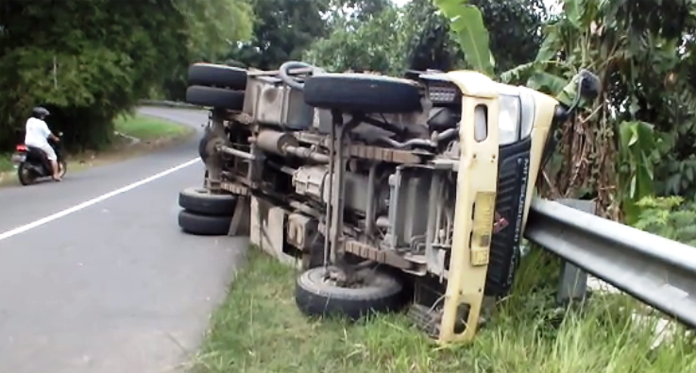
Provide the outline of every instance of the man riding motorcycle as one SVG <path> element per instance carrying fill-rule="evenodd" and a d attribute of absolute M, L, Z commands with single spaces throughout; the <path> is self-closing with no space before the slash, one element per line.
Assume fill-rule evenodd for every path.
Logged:
<path fill-rule="evenodd" d="M 56 181 L 60 181 L 59 168 L 57 161 L 57 156 L 52 146 L 48 142 L 49 137 L 54 141 L 58 142 L 59 138 L 53 135 L 44 119 L 51 114 L 48 110 L 42 107 L 36 107 L 32 109 L 32 117 L 27 120 L 26 124 L 25 145 L 37 148 L 42 150 L 51 164 L 53 172 L 53 179 Z"/>

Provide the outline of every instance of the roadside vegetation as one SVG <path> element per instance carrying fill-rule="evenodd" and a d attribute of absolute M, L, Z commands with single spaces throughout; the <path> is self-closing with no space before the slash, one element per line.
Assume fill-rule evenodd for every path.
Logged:
<path fill-rule="evenodd" d="M 8 152 L 22 136 L 24 124 L 32 106 L 46 106 L 52 113 L 47 123 L 55 132 L 62 131 L 65 135 L 65 144 L 72 152 L 108 149 L 111 144 L 114 122 L 119 116 L 132 110 L 139 100 L 154 94 L 183 98 L 187 67 L 192 61 L 213 60 L 227 53 L 231 42 L 246 40 L 251 36 L 252 11 L 246 0 L 184 0 L 134 1 L 125 6 L 123 0 L 79 0 L 58 2 L 47 8 L 45 0 L 3 0 L 0 6 L 0 153 Z"/>
<path fill-rule="evenodd" d="M 576 304 L 565 310 L 557 310 L 553 304 L 553 289 L 547 279 L 554 276 L 555 260 L 539 251 L 532 251 L 523 263 L 513 295 L 499 304 L 490 322 L 483 327 L 471 346 L 440 347 L 409 323 L 405 315 L 383 315 L 354 324 L 341 320 L 312 320 L 305 317 L 296 309 L 293 296 L 296 271 L 279 263 L 255 248 L 248 252 L 248 263 L 236 278 L 225 301 L 212 316 L 210 330 L 200 352 L 191 360 L 191 373 L 246 372 L 250 373 L 295 372 L 369 373 L 382 372 L 447 373 L 451 372 L 560 373 L 612 372 L 689 373 L 696 371 L 696 347 L 681 328 L 674 332 L 664 344 L 653 348 L 657 318 L 635 319 L 630 314 L 639 304 L 625 296 L 595 296 L 584 305 Z"/>
<path fill-rule="evenodd" d="M 119 134 L 135 138 L 142 141 L 171 140 L 180 138 L 192 133 L 192 128 L 174 123 L 163 119 L 138 114 L 133 116 L 121 116 L 114 122 L 115 131 Z"/>
<path fill-rule="evenodd" d="M 12 170 L 13 166 L 10 160 L 11 154 L 12 153 L 0 153 L 0 172 L 5 172 L 10 171 Z"/>

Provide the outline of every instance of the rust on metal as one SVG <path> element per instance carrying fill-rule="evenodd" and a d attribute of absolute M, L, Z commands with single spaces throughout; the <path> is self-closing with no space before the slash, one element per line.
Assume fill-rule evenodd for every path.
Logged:
<path fill-rule="evenodd" d="M 232 193 L 235 194 L 243 196 L 249 196 L 250 194 L 249 188 L 245 186 L 235 182 L 227 181 L 221 181 L 220 184 L 220 188 L 227 191 Z"/>
<path fill-rule="evenodd" d="M 344 244 L 344 250 L 351 253 L 370 260 L 403 269 L 409 269 L 412 267 L 412 263 L 406 260 L 395 252 L 391 251 L 380 250 L 372 246 L 353 240 L 346 240 Z"/>
<path fill-rule="evenodd" d="M 396 149 L 392 149 L 360 144 L 355 144 L 350 146 L 350 156 L 358 158 L 402 164 L 417 164 L 422 163 L 422 158 L 410 151 Z"/>

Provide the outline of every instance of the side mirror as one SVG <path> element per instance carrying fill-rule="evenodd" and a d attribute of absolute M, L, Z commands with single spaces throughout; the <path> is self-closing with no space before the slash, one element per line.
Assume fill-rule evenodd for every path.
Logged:
<path fill-rule="evenodd" d="M 562 103 L 568 109 L 557 111 L 556 116 L 561 120 L 565 120 L 576 110 L 579 105 L 582 98 L 589 100 L 593 100 L 599 96 L 601 89 L 601 82 L 598 76 L 588 70 L 582 69 L 562 91 L 557 97 L 558 101 Z"/>
<path fill-rule="evenodd" d="M 601 83 L 598 76 L 587 70 L 584 69 L 579 72 L 578 91 L 578 96 L 588 99 L 588 100 L 592 100 L 599 96 Z"/>

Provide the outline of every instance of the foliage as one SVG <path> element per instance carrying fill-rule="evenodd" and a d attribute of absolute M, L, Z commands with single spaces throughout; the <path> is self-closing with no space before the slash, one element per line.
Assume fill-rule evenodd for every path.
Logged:
<path fill-rule="evenodd" d="M 562 140 L 555 166 L 545 171 L 543 180 L 549 181 L 545 193 L 557 196 L 573 196 L 596 197 L 601 209 L 613 218 L 621 218 L 620 207 L 625 207 L 629 220 L 635 219 L 635 202 L 655 192 L 655 174 L 662 173 L 666 164 L 660 164 L 655 171 L 655 160 L 665 157 L 671 150 L 663 131 L 674 133 L 676 118 L 668 113 L 671 109 L 689 106 L 683 101 L 676 100 L 675 95 L 686 101 L 691 95 L 680 94 L 689 87 L 679 82 L 677 75 L 686 65 L 689 46 L 684 43 L 695 22 L 693 16 L 685 7 L 694 7 L 694 3 L 669 4 L 651 0 L 636 1 L 568 0 L 563 3 L 564 13 L 549 22 L 545 29 L 546 37 L 534 61 L 521 65 L 501 75 L 507 82 L 526 82 L 529 86 L 554 94 L 581 68 L 588 68 L 596 72 L 601 80 L 602 94 L 589 108 L 561 129 Z"/>
<path fill-rule="evenodd" d="M 673 240 L 692 246 L 696 247 L 696 225 L 693 224 L 696 219 L 696 204 L 693 202 L 684 202 L 683 197 L 673 196 L 659 198 L 647 197 L 640 200 L 637 204 L 641 211 L 639 217 L 633 227 Z"/>
<path fill-rule="evenodd" d="M 479 9 L 482 15 L 483 23 L 489 32 L 490 46 L 497 73 L 532 60 L 536 54 L 542 39 L 541 30 L 542 22 L 547 14 L 542 0 L 506 0 L 502 1 L 484 0 L 471 0 L 466 2 Z M 430 0 L 413 0 L 407 8 L 407 24 L 414 25 L 409 38 L 411 42 L 408 47 L 408 63 L 411 69 L 422 70 L 429 68 L 444 70 L 465 67 L 473 67 L 460 62 L 465 60 L 464 53 L 456 39 L 451 34 L 449 21 Z"/>
<path fill-rule="evenodd" d="M 475 70 L 489 76 L 493 75 L 494 60 L 489 47 L 489 35 L 487 30 L 483 23 L 483 19 L 480 10 L 475 6 L 470 4 L 465 0 L 434 0 L 435 4 L 448 19 L 450 28 L 457 36 L 457 40 L 470 66 Z"/>
<path fill-rule="evenodd" d="M 250 4 L 244 0 L 181 0 L 175 4 L 178 10 L 186 17 L 188 29 L 187 49 L 194 60 L 214 61 L 229 51 L 231 45 L 239 41 L 243 41 L 251 37 L 253 17 L 253 10 Z"/>
<path fill-rule="evenodd" d="M 401 74 L 403 68 L 418 70 L 434 69 L 449 70 L 467 66 L 464 54 L 450 31 L 448 20 L 430 0 L 413 0 L 401 8 L 383 7 L 379 13 L 356 10 L 357 14 L 370 14 L 359 19 L 354 16 L 347 16 L 341 12 L 336 12 L 331 25 L 333 30 L 328 37 L 314 42 L 305 55 L 306 59 L 335 71 L 368 69 L 393 74 Z M 541 0 L 509 0 L 503 1 L 475 0 L 470 2 L 481 10 L 483 22 L 490 30 L 491 49 L 499 68 L 506 69 L 533 59 L 541 41 L 540 26 L 545 13 Z M 380 9 L 378 5 L 368 5 L 381 0 L 364 0 L 359 3 L 368 9 Z"/>
<path fill-rule="evenodd" d="M 162 91 L 159 95 L 167 99 L 184 101 L 185 97 L 187 70 L 191 62 L 221 62 L 229 51 L 231 46 L 241 41 L 246 41 L 251 37 L 253 17 L 253 11 L 247 0 L 177 0 L 176 5 L 177 9 L 185 18 L 185 23 L 188 27 L 188 36 L 185 43 L 185 47 L 188 52 L 188 59 L 186 64 L 179 64 L 169 74 L 161 87 L 153 87 Z M 150 93 L 149 98 L 154 96 Z"/>
<path fill-rule="evenodd" d="M 590 109 L 580 113 L 579 118 L 572 120 L 561 129 L 561 140 L 558 154 L 560 158 L 551 162 L 544 175 L 550 183 L 548 193 L 556 197 L 568 197 L 597 190 L 600 207 L 606 208 L 612 204 L 615 185 L 614 165 L 617 157 L 613 140 L 614 132 L 613 123 L 606 121 L 611 116 L 605 90 L 602 95 Z M 502 74 L 503 80 L 509 82 L 523 82 L 531 88 L 541 90 L 557 97 L 581 67 L 588 67 L 591 63 L 588 59 L 592 56 L 596 60 L 606 60 L 607 56 L 601 54 L 612 50 L 611 45 L 614 41 L 601 38 L 593 31 L 591 26 L 596 19 L 591 16 L 583 16 L 586 8 L 589 15 L 596 7 L 583 8 L 581 4 L 589 4 L 583 0 L 572 0 L 564 2 L 564 13 L 549 23 L 545 30 L 546 35 L 535 60 Z M 597 72 L 602 82 L 601 87 L 606 88 L 609 84 L 605 80 L 612 75 L 602 70 Z M 569 104 L 567 95 L 561 95 L 566 97 L 564 104 Z"/>
<path fill-rule="evenodd" d="M 405 55 L 407 67 L 414 70 L 422 71 L 429 69 L 448 71 L 458 67 L 463 67 L 464 56 L 451 34 L 447 20 L 430 0 L 412 0 L 405 10 L 405 24 L 410 28 L 406 31 L 408 43 L 405 47 L 406 51 Z"/>
<path fill-rule="evenodd" d="M 66 143 L 81 147 L 99 147 L 109 143 L 113 130 L 113 119 L 149 93 L 152 87 L 159 86 L 174 74 L 187 66 L 193 51 L 188 49 L 201 43 L 207 48 L 219 48 L 223 38 L 241 36 L 245 31 L 242 23 L 235 27 L 224 26 L 221 20 L 211 16 L 211 9 L 221 10 L 223 15 L 232 15 L 223 9 L 241 13 L 242 8 L 235 8 L 238 0 L 227 0 L 224 7 L 219 0 L 150 0 L 131 2 L 126 6 L 119 0 L 78 0 L 56 3 L 49 8 L 42 0 L 6 0 L 0 3 L 0 89 L 3 93 L 0 97 L 0 146 L 7 147 L 21 140 L 24 122 L 32 105 L 46 105 L 53 113 L 48 122 L 53 129 L 65 131 Z M 234 31 L 218 33 L 223 27 L 228 27 Z M 190 23 L 196 18 L 198 25 Z"/>
<path fill-rule="evenodd" d="M 503 71 L 532 60 L 536 54 L 542 39 L 541 30 L 542 22 L 547 14 L 542 0 L 506 0 L 502 1 L 484 0 L 470 0 L 466 3 L 480 10 L 484 24 L 489 33 L 490 47 L 495 63 L 496 73 Z M 443 70 L 465 67 L 474 67 L 460 63 L 466 60 L 464 51 L 452 34 L 448 20 L 430 0 L 413 0 L 408 10 L 409 24 L 416 25 L 412 33 L 411 42 L 408 48 L 410 67 L 417 70 L 432 68 Z"/>
<path fill-rule="evenodd" d="M 674 79 L 676 86 L 669 89 L 661 90 L 653 93 L 654 99 L 657 104 L 652 109 L 655 119 L 658 140 L 657 149 L 660 161 L 655 168 L 656 191 L 663 195 L 681 195 L 692 200 L 696 198 L 696 98 L 694 94 L 695 83 L 690 80 L 695 76 L 693 72 L 696 67 L 692 51 L 687 55 L 683 56 L 678 66 L 678 71 L 667 75 L 667 81 Z"/>
<path fill-rule="evenodd" d="M 373 17 L 379 16 L 384 11 L 394 7 L 393 3 L 389 0 L 330 0 L 331 11 L 331 21 L 336 21 L 339 23 L 346 20 L 358 23 L 367 22 Z M 330 22 L 330 28 L 335 28 Z"/>
<path fill-rule="evenodd" d="M 618 168 L 619 180 L 618 184 L 621 189 L 620 194 L 625 196 L 622 208 L 627 224 L 633 223 L 638 216 L 639 208 L 635 202 L 644 197 L 652 194 L 654 190 L 653 183 L 653 165 L 655 161 L 655 145 L 653 137 L 653 126 L 647 123 L 639 121 L 632 121 L 619 123 L 619 155 L 620 163 Z"/>
<path fill-rule="evenodd" d="M 363 22 L 347 19 L 340 21 L 329 37 L 317 41 L 304 53 L 304 60 L 331 71 L 377 71 L 394 75 L 401 75 L 405 66 L 405 60 L 403 56 L 403 47 L 405 43 L 405 25 L 400 11 L 391 5 L 378 14 L 371 16 Z M 390 28 L 390 32 L 384 33 Z"/>
<path fill-rule="evenodd" d="M 325 18 L 329 11 L 330 0 L 249 0 L 255 15 L 252 40 L 232 46 L 226 58 L 239 61 L 248 66 L 266 70 L 276 68 L 285 61 L 301 58 L 303 52 L 315 39 L 327 36 L 329 31 Z"/>

